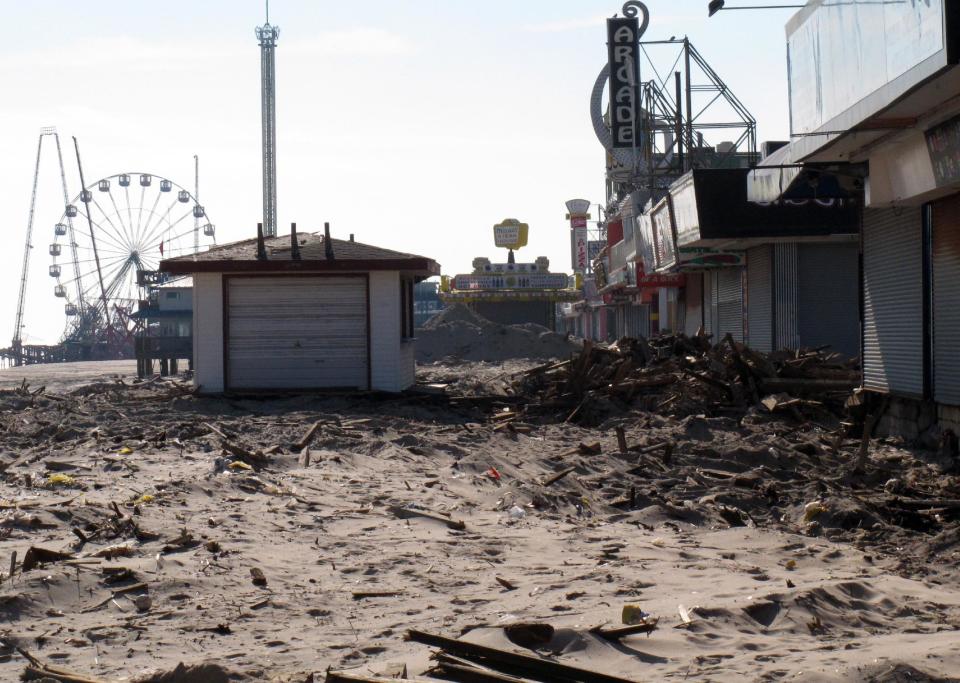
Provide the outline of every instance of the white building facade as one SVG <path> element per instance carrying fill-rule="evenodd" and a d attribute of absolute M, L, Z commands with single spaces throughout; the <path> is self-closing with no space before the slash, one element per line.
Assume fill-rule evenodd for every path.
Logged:
<path fill-rule="evenodd" d="M 335 389 L 402 391 L 415 382 L 413 283 L 439 273 L 439 265 L 429 259 L 343 240 L 328 240 L 321 235 L 300 234 L 294 249 L 290 238 L 267 239 L 260 250 L 255 239 L 222 246 L 203 253 L 164 261 L 160 269 L 172 273 L 190 273 L 193 277 L 193 337 L 194 381 L 202 393 Z"/>

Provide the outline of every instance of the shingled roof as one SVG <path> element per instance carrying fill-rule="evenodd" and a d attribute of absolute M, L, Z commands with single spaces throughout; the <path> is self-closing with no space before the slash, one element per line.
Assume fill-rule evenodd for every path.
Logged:
<path fill-rule="evenodd" d="M 395 251 L 347 240 L 331 239 L 333 258 L 327 259 L 323 234 L 299 233 L 298 239 L 300 259 L 293 259 L 290 235 L 264 239 L 267 257 L 264 261 L 257 258 L 257 238 L 216 246 L 204 252 L 163 260 L 158 269 L 168 273 L 227 272 L 353 271 L 398 270 L 425 277 L 440 275 L 440 265 L 426 257 Z"/>

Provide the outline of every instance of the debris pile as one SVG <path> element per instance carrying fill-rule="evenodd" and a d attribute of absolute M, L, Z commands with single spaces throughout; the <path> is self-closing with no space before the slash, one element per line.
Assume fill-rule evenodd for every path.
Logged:
<path fill-rule="evenodd" d="M 451 359 L 469 361 L 502 361 L 521 358 L 538 359 L 552 359 L 568 357 L 571 353 L 580 349 L 580 345 L 566 336 L 534 323 L 504 325 L 493 322 L 479 315 L 464 305 L 453 305 L 429 320 L 417 332 L 416 350 L 418 363 Z"/>
<path fill-rule="evenodd" d="M 759 406 L 768 413 L 786 413 L 835 423 L 852 389 L 859 383 L 859 369 L 855 360 L 844 360 L 840 355 L 820 349 L 761 354 L 727 336 L 717 345 L 711 345 L 708 337 L 673 334 L 649 340 L 625 338 L 607 348 L 586 343 L 583 350 L 570 359 L 533 368 L 525 372 L 515 386 L 518 394 L 526 399 L 525 415 L 556 416 L 583 424 L 597 424 L 618 410 L 635 408 L 676 416 L 704 414 L 716 416 L 743 416 L 751 406 Z"/>
<path fill-rule="evenodd" d="M 178 380 L 111 381 L 104 375 L 83 388 L 47 382 L 48 392 L 18 382 L 0 393 L 0 617 L 0 678 L 105 683 L 186 683 L 269 680 L 285 683 L 332 681 L 597 681 L 757 679 L 837 664 L 832 658 L 842 647 L 849 670 L 877 661 L 893 644 L 910 652 L 912 662 L 960 671 L 960 656 L 950 649 L 960 620 L 960 462 L 946 449 L 907 450 L 899 440 L 869 438 L 876 408 L 861 410 L 862 431 L 837 418 L 857 367 L 821 350 L 761 355 L 733 342 L 674 336 L 589 347 L 565 360 L 435 363 L 418 376 L 433 383 L 402 394 L 203 397 Z M 659 413 L 647 408 L 672 399 Z"/>

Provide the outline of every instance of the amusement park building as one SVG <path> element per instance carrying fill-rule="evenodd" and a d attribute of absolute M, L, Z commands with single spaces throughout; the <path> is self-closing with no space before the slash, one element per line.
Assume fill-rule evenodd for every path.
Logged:
<path fill-rule="evenodd" d="M 839 3 L 809 2 L 786 24 L 792 142 L 783 159 L 749 176 L 748 193 L 754 201 L 775 202 L 804 186 L 823 185 L 824 178 L 861 178 L 862 199 L 859 282 L 860 296 L 859 320 L 864 390 L 877 401 L 878 431 L 914 438 L 930 429 L 930 434 L 960 432 L 960 358 L 955 349 L 960 329 L 960 104 L 960 4 L 951 0 L 928 0 L 922 3 Z M 869 30 L 851 31 L 850 26 L 866 26 Z"/>
<path fill-rule="evenodd" d="M 440 272 L 438 263 L 428 258 L 394 251 L 322 235 L 293 233 L 290 237 L 247 240 L 215 247 L 203 253 L 166 260 L 159 265 L 162 272 L 193 275 L 194 383 L 204 392 L 344 388 L 401 391 L 415 382 L 413 285 Z"/>

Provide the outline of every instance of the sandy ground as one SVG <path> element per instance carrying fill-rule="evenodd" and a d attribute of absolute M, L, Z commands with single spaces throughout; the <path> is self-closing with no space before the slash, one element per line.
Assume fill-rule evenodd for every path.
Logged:
<path fill-rule="evenodd" d="M 2 386 L 46 384 L 58 397 L 1 395 L 0 568 L 5 576 L 11 552 L 22 562 L 31 545 L 70 554 L 73 559 L 47 562 L 0 583 L 0 681 L 15 681 L 26 664 L 12 646 L 23 647 L 41 660 L 110 681 L 125 681 L 184 662 L 217 662 L 240 680 L 302 681 L 330 666 L 370 673 L 404 661 L 413 675 L 428 669 L 430 648 L 404 641 L 405 630 L 415 628 L 515 649 L 500 627 L 521 621 L 550 622 L 558 631 L 541 654 L 636 681 L 942 681 L 960 672 L 960 598 L 958 540 L 939 528 L 911 530 L 884 521 L 809 526 L 801 503 L 828 495 L 812 481 L 789 488 L 803 468 L 836 466 L 827 456 L 794 453 L 786 440 L 798 430 L 772 424 L 751 431 L 714 418 L 669 422 L 649 415 L 622 417 L 630 444 L 654 443 L 668 433 L 679 447 L 668 465 L 643 454 L 620 457 L 610 425 L 588 430 L 571 424 L 534 424 L 527 434 L 497 428 L 489 404 L 454 404 L 414 394 L 392 398 L 292 397 L 265 400 L 187 397 L 169 381 L 121 387 L 111 375 L 130 371 L 127 363 L 5 371 Z M 497 394 L 524 362 L 425 367 L 424 380 L 459 382 L 460 393 Z M 891 443 L 877 443 L 871 457 L 882 478 L 938 477 L 934 464 Z M 587 632 L 599 624 L 617 625 L 628 603 L 660 619 L 657 631 L 609 643 Z M 265 451 L 270 462 L 259 472 L 230 465 L 218 430 L 243 449 Z M 391 505 L 448 514 L 465 524 L 462 530 L 423 518 L 399 519 Z M 779 501 L 741 481 L 759 472 L 782 488 Z M 317 421 L 321 423 L 305 466 L 294 443 Z M 885 673 L 898 665 L 914 667 L 930 678 Z M 635 488 L 634 510 L 610 503 Z M 569 466 L 576 470 L 547 487 L 542 480 Z M 735 524 L 725 521 L 733 507 L 750 513 Z M 601 454 L 577 453 L 580 444 L 600 443 Z M 261 570 L 267 584 L 255 586 L 252 569 Z"/>
<path fill-rule="evenodd" d="M 39 364 L 8 368 L 0 370 L 0 389 L 12 389 L 21 385 L 24 379 L 34 389 L 44 386 L 51 391 L 56 392 L 64 391 L 97 381 L 108 381 L 122 377 L 129 381 L 136 378 L 136 360 L 120 360 L 119 361 L 79 362 L 52 364 Z"/>

